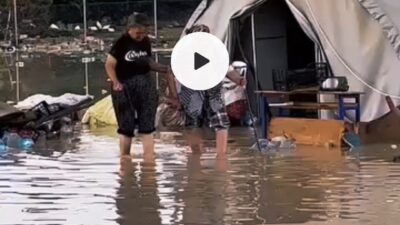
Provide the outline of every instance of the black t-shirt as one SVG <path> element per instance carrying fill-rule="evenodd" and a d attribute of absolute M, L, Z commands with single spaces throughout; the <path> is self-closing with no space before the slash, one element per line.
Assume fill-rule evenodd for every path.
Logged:
<path fill-rule="evenodd" d="M 136 41 L 131 38 L 129 34 L 125 34 L 117 40 L 112 47 L 109 53 L 111 55 L 117 60 L 116 71 L 117 78 L 121 81 L 123 81 L 134 75 L 145 74 L 150 71 L 149 59 L 151 56 L 151 42 L 147 37 L 141 41 Z"/>

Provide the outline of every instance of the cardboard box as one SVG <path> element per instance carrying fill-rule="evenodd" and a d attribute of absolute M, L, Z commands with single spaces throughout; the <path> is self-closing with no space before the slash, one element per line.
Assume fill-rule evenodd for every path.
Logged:
<path fill-rule="evenodd" d="M 342 139 L 345 129 L 345 125 L 343 121 L 335 120 L 322 120 L 314 119 L 292 118 L 273 118 L 270 124 L 269 131 L 269 138 L 280 136 L 285 136 L 291 139 L 294 139 L 297 145 L 327 146 L 337 148 L 341 148 Z"/>

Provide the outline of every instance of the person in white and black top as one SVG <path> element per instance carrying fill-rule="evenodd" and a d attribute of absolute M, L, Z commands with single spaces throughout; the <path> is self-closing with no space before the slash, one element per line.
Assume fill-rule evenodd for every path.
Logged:
<path fill-rule="evenodd" d="M 193 90 L 183 85 L 181 87 L 180 93 L 178 93 L 176 86 L 174 82 L 170 82 L 169 86 L 171 87 L 172 96 L 181 103 L 186 117 L 185 125 L 188 136 L 188 141 L 190 146 L 195 153 L 194 147 L 201 151 L 203 147 L 200 133 L 198 128 L 202 128 L 205 124 L 214 129 L 215 130 L 215 134 L 217 157 L 220 158 L 226 157 L 228 138 L 228 130 L 230 126 L 230 121 L 226 110 L 226 106 L 223 97 L 223 92 L 222 82 L 214 87 L 204 91 Z M 240 76 L 240 74 L 231 66 L 226 76 L 226 77 L 237 85 L 244 87 L 246 86 L 247 82 L 245 78 Z M 197 32 L 204 32 L 209 33 L 210 31 L 209 27 L 200 23 L 199 25 L 195 25 L 186 30 L 186 34 Z M 169 81 L 173 79 L 170 77 Z"/>
<path fill-rule="evenodd" d="M 142 14 L 135 13 L 128 18 L 127 32 L 120 37 L 114 44 L 109 52 L 105 66 L 108 75 L 112 82 L 112 100 L 118 123 L 118 132 L 120 136 L 120 149 L 122 157 L 130 155 L 131 142 L 134 135 L 135 126 L 138 126 L 138 130 L 142 137 L 144 152 L 144 157 L 154 157 L 154 144 L 153 133 L 155 130 L 155 116 L 158 103 L 158 96 L 154 81 L 149 74 L 150 71 L 155 71 L 165 73 L 169 72 L 169 67 L 156 63 L 151 57 L 151 43 L 147 35 L 148 18 Z"/>

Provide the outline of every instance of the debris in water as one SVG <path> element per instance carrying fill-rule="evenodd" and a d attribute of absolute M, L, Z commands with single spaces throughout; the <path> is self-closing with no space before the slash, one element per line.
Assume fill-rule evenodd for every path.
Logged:
<path fill-rule="evenodd" d="M 251 148 L 252 149 L 256 149 L 260 148 L 257 146 L 259 145 L 261 149 L 261 151 L 271 150 L 286 149 L 295 149 L 296 147 L 296 145 L 294 141 L 283 136 L 281 137 L 276 137 L 271 139 L 271 141 L 270 141 L 266 139 L 259 139 L 257 144 L 256 142 Z"/>

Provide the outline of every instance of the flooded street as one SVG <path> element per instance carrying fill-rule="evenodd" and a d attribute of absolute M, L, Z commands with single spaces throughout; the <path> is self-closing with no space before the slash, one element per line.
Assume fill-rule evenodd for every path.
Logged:
<path fill-rule="evenodd" d="M 180 134 L 170 133 L 163 133 L 159 136 L 156 147 L 156 160 L 143 161 L 139 143 L 134 144 L 133 160 L 120 160 L 118 156 L 117 140 L 113 128 L 102 128 L 89 131 L 85 129 L 62 142 L 48 143 L 47 149 L 41 149 L 30 152 L 0 152 L 0 224 L 147 224 L 303 224 L 382 224 L 393 225 L 398 224 L 400 209 L 400 164 L 392 162 L 394 156 L 399 155 L 399 151 L 383 146 L 367 148 L 347 153 L 343 153 L 338 150 L 303 148 L 262 153 L 249 150 L 252 139 L 246 131 L 234 131 L 230 143 L 230 152 L 227 160 L 215 160 L 215 153 L 212 149 L 201 155 L 193 155 L 186 150 Z"/>
<path fill-rule="evenodd" d="M 394 157 L 400 155 L 400 151 L 389 146 L 371 146 L 350 152 L 304 147 L 293 150 L 287 150 L 258 153 L 248 148 L 253 144 L 252 131 L 234 130 L 231 136 L 229 156 L 227 160 L 216 160 L 213 148 L 199 156 L 188 153 L 181 134 L 168 132 L 158 135 L 156 161 L 143 161 L 140 142 L 134 144 L 133 160 L 120 160 L 118 154 L 117 139 L 114 128 L 82 128 L 71 138 L 65 138 L 61 141 L 51 141 L 31 152 L 9 151 L 0 151 L 0 225 L 23 224 L 83 224 L 87 225 L 126 224 L 150 225 L 167 224 L 250 224 L 350 224 L 397 225 L 400 211 L 400 163 L 392 161 Z M 66 93 L 85 94 L 85 67 L 78 56 L 34 55 L 24 59 L 26 65 L 21 71 L 21 97 L 25 98 L 37 92 L 56 96 Z M 105 55 L 97 55 L 95 62 L 88 65 L 89 93 L 98 98 L 102 96 L 102 89 L 107 89 L 102 60 Z M 2 76 L 1 101 L 14 100 L 15 95 L 7 77 Z"/>
<path fill-rule="evenodd" d="M 167 71 L 148 60 L 150 51 L 156 62 L 168 65 L 175 61 L 183 75 L 195 75 L 199 85 L 219 77 L 229 77 L 237 86 L 227 87 L 238 96 L 230 96 L 238 105 L 227 103 L 229 116 L 240 114 L 241 109 L 247 107 L 245 99 L 260 112 L 269 113 L 254 92 L 280 109 L 278 113 L 296 117 L 317 118 L 317 113 L 307 114 L 314 110 L 336 110 L 341 121 L 333 135 L 325 135 L 316 128 L 334 130 L 333 126 L 300 124 L 301 128 L 292 133 L 302 134 L 307 141 L 332 145 L 347 131 L 347 142 L 359 142 L 352 134 L 363 130 L 370 140 L 399 135 L 400 88 L 394 81 L 400 70 L 400 13 L 400 4 L 393 0 L 377 1 L 301 1 L 223 0 L 51 1 L 22 1 L 0 0 L 0 101 L 11 105 L 37 94 L 59 96 L 68 93 L 94 96 L 95 101 L 110 95 L 104 63 L 113 39 L 113 55 L 124 68 L 116 70 L 118 79 L 131 74 L 144 74 L 149 68 Z M 228 157 L 217 160 L 213 132 L 206 132 L 205 152 L 196 154 L 189 151 L 182 133 L 170 131 L 156 132 L 156 158 L 144 157 L 139 140 L 133 142 L 132 158 L 119 156 L 118 139 L 115 127 L 99 127 L 106 121 L 92 120 L 93 127 L 77 124 L 72 134 L 64 130 L 72 121 L 65 118 L 41 135 L 48 134 L 54 140 L 35 139 L 27 130 L 42 124 L 43 119 L 67 111 L 64 106 L 52 104 L 47 113 L 32 113 L 33 122 L 14 132 L 14 124 L 0 131 L 4 145 L 0 145 L 0 225 L 260 225 L 264 224 L 285 225 L 398 225 L 400 220 L 400 143 L 364 146 L 358 149 L 346 150 L 299 146 L 295 149 L 283 149 L 260 152 L 251 148 L 254 143 L 254 131 L 246 127 L 230 129 Z M 203 104 L 202 108 L 190 103 L 181 107 L 187 111 L 202 111 L 219 128 L 223 128 L 225 117 L 223 102 L 216 91 L 187 96 L 184 90 L 182 96 Z M 130 90 L 117 94 L 123 116 L 128 115 L 133 122 L 133 115 L 123 112 L 128 106 L 142 111 L 156 99 L 146 93 L 151 85 L 139 84 L 135 94 L 141 97 L 132 101 Z M 171 60 L 171 52 L 178 40 L 191 32 L 208 32 L 216 36 L 208 40 L 192 40 Z M 153 73 L 160 96 L 165 97 L 166 79 Z M 285 129 L 278 133 L 290 142 L 294 139 Z M 227 65 L 242 72 L 235 80 Z M 281 98 L 282 102 L 265 99 L 268 94 Z M 109 75 L 115 68 L 115 60 L 109 60 Z M 34 144 L 33 149 L 23 151 L 9 146 L 29 147 Z M 348 123 L 352 116 L 346 110 L 355 110 L 354 123 Z M 29 118 L 30 113 L 20 117 L 15 113 L 16 121 Z M 54 138 L 52 130 L 60 130 L 61 138 Z M 174 123 L 177 119 L 167 118 L 163 123 Z M 296 113 L 294 109 L 306 109 L 307 113 Z M 127 86 L 115 85 L 115 89 L 125 90 Z M 194 72 L 209 63 L 210 68 Z M 354 97 L 354 102 L 344 100 L 346 96 Z M 309 129 L 316 138 L 307 138 Z M 254 113 L 248 113 L 245 124 Z M 126 31 L 124 38 L 114 42 Z M 326 118 L 323 112 L 318 118 Z M 324 99 L 331 94 L 333 99 Z"/>

